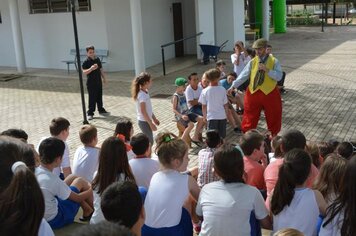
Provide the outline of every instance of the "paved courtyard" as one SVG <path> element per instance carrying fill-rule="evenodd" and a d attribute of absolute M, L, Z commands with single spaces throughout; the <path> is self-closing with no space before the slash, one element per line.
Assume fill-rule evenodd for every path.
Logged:
<path fill-rule="evenodd" d="M 301 130 L 309 140 L 319 141 L 334 138 L 340 140 L 356 140 L 356 27 L 327 27 L 324 33 L 320 33 L 320 28 L 289 28 L 286 34 L 271 35 L 270 43 L 273 47 L 273 54 L 280 60 L 282 67 L 287 73 L 285 85 L 288 91 L 283 97 L 283 124 L 282 131 L 294 128 Z M 29 142 L 36 144 L 43 137 L 49 135 L 48 124 L 53 117 L 62 116 L 67 118 L 71 121 L 70 134 L 68 142 L 72 159 L 75 150 L 80 144 L 78 133 L 79 128 L 82 124 L 82 112 L 78 80 L 74 70 L 68 75 L 64 67 L 63 70 L 49 70 L 31 69 L 21 78 L 0 83 L 0 131 L 10 128 L 23 128 L 29 135 Z M 174 92 L 174 81 L 177 76 L 186 76 L 192 72 L 197 72 L 201 75 L 206 70 L 214 66 L 213 61 L 208 65 L 203 65 L 192 57 L 173 60 L 168 63 L 168 75 L 163 78 L 160 65 L 148 69 L 155 79 L 151 91 L 153 109 L 160 122 L 159 131 L 169 131 L 177 133 L 171 109 L 170 95 Z M 99 143 L 112 134 L 119 116 L 129 116 L 134 122 L 137 133 L 135 104 L 130 97 L 130 85 L 133 78 L 133 72 L 108 73 L 109 83 L 104 89 L 104 100 L 105 108 L 111 112 L 111 117 L 96 117 L 91 123 L 97 127 L 99 132 Z M 237 143 L 238 137 L 229 126 L 227 139 Z M 218 55 L 227 61 L 227 72 L 231 70 L 230 59 L 230 52 Z M 72 225 L 56 232 L 57 235 L 66 235 L 77 225 Z M 197 162 L 196 154 L 198 150 L 192 148 L 190 166 L 195 166 Z M 15 68 L 0 68 L 0 74 L 10 74 L 15 72 Z M 258 129 L 265 130 L 266 126 L 262 116 Z M 268 231 L 263 233 L 268 236 Z"/>
<path fill-rule="evenodd" d="M 273 54 L 280 60 L 282 67 L 287 73 L 285 85 L 288 91 L 283 97 L 283 130 L 294 128 L 301 130 L 306 136 L 308 140 L 325 140 L 333 138 L 340 140 L 349 139 L 356 140 L 356 27 L 328 27 L 323 34 L 319 28 L 289 28 L 286 34 L 275 34 L 271 35 L 270 43 L 273 47 Z M 66 70 L 45 70 L 31 69 L 22 78 L 0 83 L 0 111 L 1 115 L 0 130 L 4 130 L 8 128 L 23 128 L 29 135 L 29 142 L 37 144 L 41 137 L 49 135 L 48 124 L 53 117 L 62 116 L 68 118 L 71 123 L 70 129 L 71 133 L 68 140 L 72 158 L 75 150 L 80 144 L 78 133 L 79 128 L 82 124 L 82 112 L 78 80 L 74 71 L 68 76 Z M 178 76 L 186 76 L 193 71 L 201 74 L 206 70 L 214 66 L 213 61 L 208 65 L 203 65 L 189 56 L 185 61 L 175 60 L 168 64 L 168 71 L 179 69 L 163 77 L 160 66 L 153 67 L 148 70 L 154 75 L 154 82 L 151 91 L 153 109 L 160 122 L 159 131 L 166 131 L 177 132 L 171 109 L 170 95 L 174 92 L 174 79 Z M 99 143 L 112 134 L 115 127 L 118 116 L 128 116 L 135 122 L 135 131 L 139 132 L 136 122 L 135 104 L 130 97 L 130 85 L 133 78 L 132 72 L 108 73 L 109 83 L 104 89 L 104 107 L 112 113 L 110 117 L 96 117 L 91 123 L 97 126 L 99 133 Z M 238 141 L 238 136 L 228 126 L 228 139 L 234 142 Z M 228 62 L 227 72 L 231 70 L 230 59 L 230 53 L 221 53 L 220 57 Z M 196 165 L 196 156 L 197 150 L 192 149 L 190 166 Z M 0 73 L 14 73 L 14 68 L 0 68 Z M 259 129 L 265 130 L 265 124 L 263 116 L 259 124 Z"/>

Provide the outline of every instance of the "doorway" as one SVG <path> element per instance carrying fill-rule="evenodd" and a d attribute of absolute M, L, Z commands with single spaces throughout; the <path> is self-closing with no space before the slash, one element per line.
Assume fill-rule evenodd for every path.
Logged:
<path fill-rule="evenodd" d="M 176 40 L 183 39 L 183 28 L 182 9 L 182 4 L 180 3 L 173 3 L 172 7 L 173 13 L 173 17 L 174 37 L 175 42 Z M 184 43 L 183 41 L 175 44 L 175 55 L 176 57 L 180 57 L 184 56 Z"/>

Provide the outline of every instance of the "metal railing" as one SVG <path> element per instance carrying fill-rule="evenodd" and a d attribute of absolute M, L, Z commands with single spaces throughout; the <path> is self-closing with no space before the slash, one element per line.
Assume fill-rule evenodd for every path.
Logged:
<path fill-rule="evenodd" d="M 168 46 L 170 46 L 177 43 L 190 39 L 195 38 L 203 34 L 203 32 L 200 32 L 192 36 L 177 40 L 163 45 L 161 45 L 162 60 L 163 72 L 164 77 L 166 74 L 165 59 L 164 48 Z"/>

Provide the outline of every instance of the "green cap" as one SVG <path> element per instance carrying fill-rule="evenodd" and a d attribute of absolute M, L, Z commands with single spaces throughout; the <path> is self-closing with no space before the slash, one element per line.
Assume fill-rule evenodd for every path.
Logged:
<path fill-rule="evenodd" d="M 175 84 L 177 86 L 182 86 L 187 84 L 187 80 L 186 79 L 182 77 L 178 77 L 177 79 L 176 77 Z"/>
<path fill-rule="evenodd" d="M 267 47 L 267 43 L 268 43 L 266 39 L 262 38 L 261 38 L 257 40 L 253 43 L 252 48 L 255 49 L 263 48 Z"/>

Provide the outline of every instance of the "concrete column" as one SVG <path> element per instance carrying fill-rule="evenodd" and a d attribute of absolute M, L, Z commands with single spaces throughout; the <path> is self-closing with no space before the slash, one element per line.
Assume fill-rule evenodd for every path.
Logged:
<path fill-rule="evenodd" d="M 145 62 L 144 49 L 143 36 L 142 29 L 141 4 L 141 0 L 130 0 L 131 19 L 132 25 L 133 47 L 134 54 L 135 74 L 137 75 L 142 72 L 145 71 Z"/>
<path fill-rule="evenodd" d="M 196 32 L 203 32 L 203 35 L 200 36 L 197 41 L 197 57 L 201 59 L 201 51 L 199 45 L 199 44 L 203 44 L 214 45 L 215 43 L 215 32 L 214 11 L 214 0 L 195 0 L 196 22 Z"/>
<path fill-rule="evenodd" d="M 266 39 L 267 40 L 269 40 L 269 24 L 270 26 L 269 20 L 270 22 L 269 15 L 269 0 L 262 0 L 262 37 Z"/>
<path fill-rule="evenodd" d="M 244 13 L 244 1 L 242 0 L 233 0 L 233 20 L 234 26 L 233 24 L 234 32 L 234 42 L 231 42 L 234 44 L 237 40 L 242 41 L 245 43 L 245 35 L 244 18 L 245 14 Z"/>
<path fill-rule="evenodd" d="M 18 1 L 16 0 L 9 0 L 9 6 L 11 22 L 12 28 L 14 45 L 15 49 L 16 59 L 17 65 L 17 69 L 19 73 L 25 73 L 26 69 L 25 57 L 24 50 L 22 34 L 18 5 Z"/>

